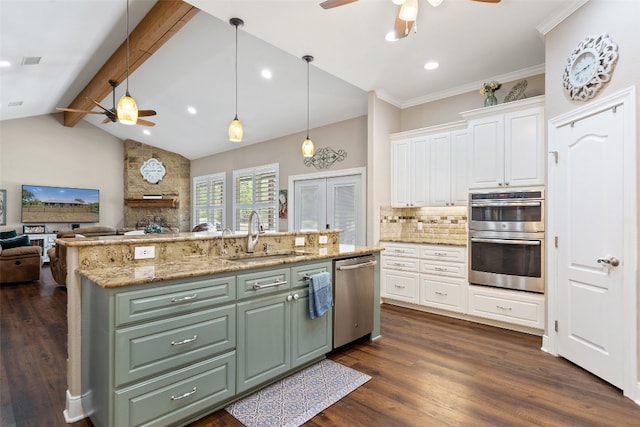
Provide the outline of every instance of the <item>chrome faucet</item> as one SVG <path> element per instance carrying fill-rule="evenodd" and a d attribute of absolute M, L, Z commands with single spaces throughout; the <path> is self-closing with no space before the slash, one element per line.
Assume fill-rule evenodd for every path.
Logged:
<path fill-rule="evenodd" d="M 222 246 L 221 251 L 221 255 L 223 256 L 227 255 L 227 250 L 224 244 L 224 240 L 225 232 L 227 232 L 232 235 L 234 235 L 233 234 L 232 230 L 228 228 L 224 228 L 222 232 L 221 239 L 221 244 Z"/>
<path fill-rule="evenodd" d="M 246 253 L 253 253 L 255 246 L 258 242 L 258 238 L 261 227 L 261 219 L 259 214 L 257 211 L 253 210 L 249 216 L 248 225 L 247 248 Z M 254 221 L 254 217 L 257 217 L 257 224 L 256 229 L 255 236 L 252 236 L 252 230 Z"/>

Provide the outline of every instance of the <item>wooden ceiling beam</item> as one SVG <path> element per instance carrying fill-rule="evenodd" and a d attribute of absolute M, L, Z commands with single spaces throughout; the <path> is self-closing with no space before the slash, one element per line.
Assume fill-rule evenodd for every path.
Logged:
<path fill-rule="evenodd" d="M 150 57 L 167 41 L 174 35 L 194 16 L 199 12 L 197 8 L 180 0 L 163 0 L 157 2 L 129 35 L 129 73 L 132 73 Z M 126 64 L 126 38 L 124 41 L 68 107 L 69 108 L 91 111 L 95 106 L 91 100 L 95 100 L 99 102 L 110 94 L 112 90 L 109 80 L 120 82 L 125 81 L 127 73 Z M 87 114 L 71 112 L 64 112 L 64 126 L 73 127 Z"/>

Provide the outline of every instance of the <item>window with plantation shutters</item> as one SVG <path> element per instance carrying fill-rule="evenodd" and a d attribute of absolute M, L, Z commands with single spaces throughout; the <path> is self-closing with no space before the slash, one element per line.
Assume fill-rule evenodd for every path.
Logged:
<path fill-rule="evenodd" d="M 255 168 L 233 171 L 234 186 L 233 207 L 234 216 L 233 223 L 234 231 L 241 232 L 248 232 L 248 219 L 252 210 L 256 210 L 260 215 L 263 231 L 278 231 L 278 180 L 279 168 L 278 164 L 271 164 Z"/>
<path fill-rule="evenodd" d="M 225 173 L 221 173 L 211 175 L 196 177 L 193 180 L 193 200 L 192 227 L 204 223 L 209 223 L 213 224 L 216 231 L 223 231 L 225 220 Z"/>

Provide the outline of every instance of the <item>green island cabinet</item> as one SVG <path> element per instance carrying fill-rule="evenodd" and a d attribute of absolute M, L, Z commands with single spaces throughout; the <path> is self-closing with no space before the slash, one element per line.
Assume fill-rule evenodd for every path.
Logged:
<path fill-rule="evenodd" d="M 308 276 L 323 271 L 331 271 L 332 261 L 293 264 L 289 267 L 244 270 L 234 274 L 223 274 L 106 289 L 83 277 L 82 285 L 82 404 L 96 427 L 151 426 L 184 425 L 220 408 L 250 391 L 322 358 L 332 349 L 332 312 L 311 321 L 308 312 Z"/>

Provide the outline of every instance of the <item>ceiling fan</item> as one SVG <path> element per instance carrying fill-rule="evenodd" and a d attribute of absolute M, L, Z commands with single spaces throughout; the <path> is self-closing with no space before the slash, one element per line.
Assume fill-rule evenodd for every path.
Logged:
<path fill-rule="evenodd" d="M 398 5 L 398 10 L 395 21 L 394 29 L 387 38 L 389 40 L 397 40 L 406 37 L 410 32 L 414 25 L 417 16 L 418 8 L 418 0 L 392 0 L 393 3 Z M 328 9 L 348 4 L 358 0 L 325 0 L 319 4 L 325 9 Z M 439 6 L 443 0 L 426 0 L 434 7 Z M 498 3 L 502 0 L 471 0 L 473 1 L 489 3 Z"/>
<path fill-rule="evenodd" d="M 112 92 L 113 106 L 110 110 L 94 100 L 90 99 L 94 104 L 104 111 L 91 111 L 74 109 L 68 108 L 58 107 L 55 109 L 62 111 L 73 112 L 87 114 L 103 114 L 107 117 L 101 123 L 118 122 L 115 98 L 115 88 L 120 84 L 116 81 L 109 79 L 109 83 L 112 87 Z M 138 110 L 138 116 L 140 117 L 153 116 L 157 114 L 155 110 Z M 138 118 L 136 124 L 144 126 L 155 126 L 155 123 L 142 119 Z"/>

